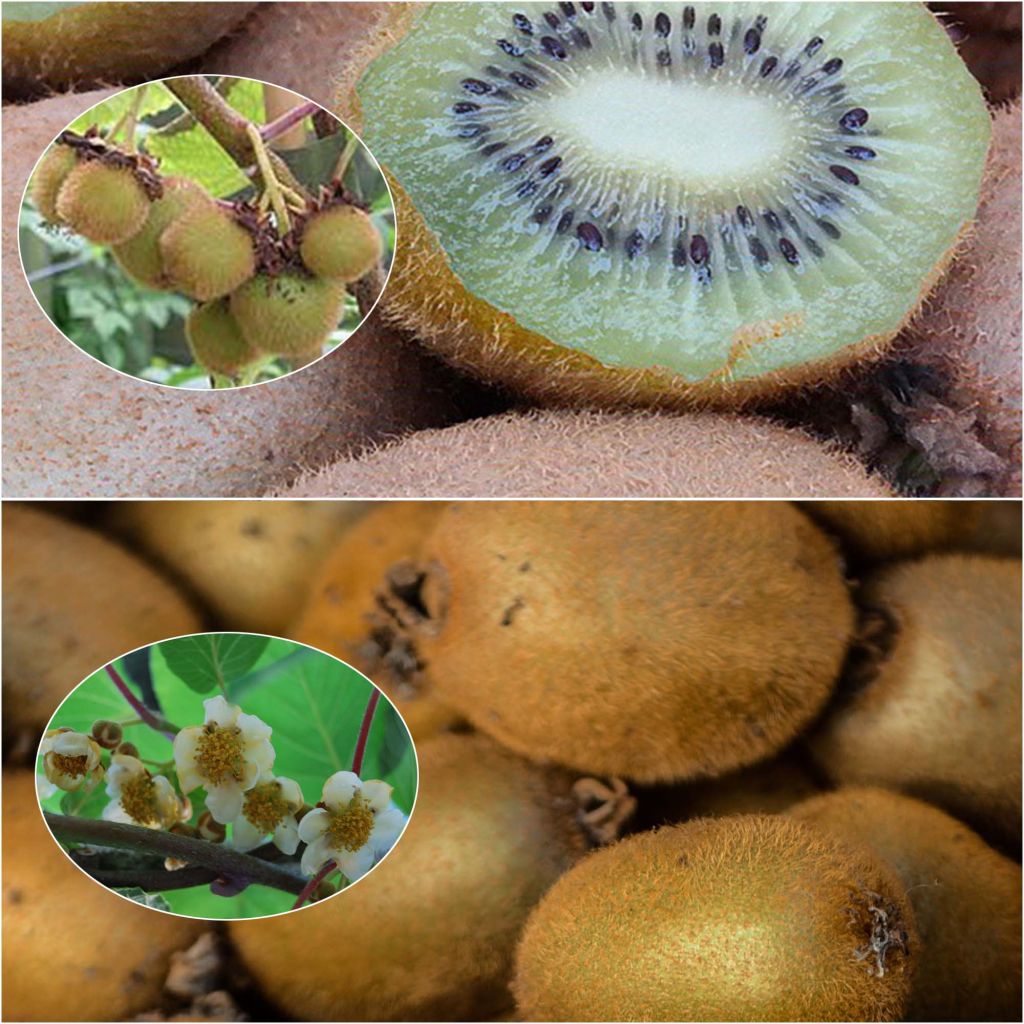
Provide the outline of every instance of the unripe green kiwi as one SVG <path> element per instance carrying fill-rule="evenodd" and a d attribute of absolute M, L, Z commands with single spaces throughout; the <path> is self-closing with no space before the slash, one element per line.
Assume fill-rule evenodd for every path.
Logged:
<path fill-rule="evenodd" d="M 899 1019 L 909 994 L 913 964 L 920 952 L 910 904 L 894 871 L 865 849 L 846 848 L 826 831 L 780 817 L 745 815 L 692 822 L 636 835 L 590 855 L 556 882 L 530 917 L 517 953 L 514 989 L 520 1017 L 525 1020 L 632 1021 L 891 1021 Z"/>
<path fill-rule="evenodd" d="M 142 229 L 148 216 L 151 202 L 131 168 L 113 166 L 97 160 L 83 160 L 70 171 L 61 186 L 57 196 L 57 216 L 62 223 L 91 241 L 101 244 L 113 244 L 126 241 Z"/>
<path fill-rule="evenodd" d="M 865 501 L 855 502 L 826 500 L 802 503 L 804 510 L 840 538 L 845 550 L 857 561 L 880 562 L 915 556 L 929 551 L 945 549 L 967 544 L 978 519 L 983 502 L 921 501 L 910 502 Z"/>
<path fill-rule="evenodd" d="M 243 336 L 230 312 L 227 299 L 220 298 L 193 308 L 186 321 L 186 334 L 189 347 L 195 362 L 212 372 L 229 376 L 233 376 L 260 357 Z"/>
<path fill-rule="evenodd" d="M 398 708 L 417 743 L 459 722 L 459 716 L 436 698 L 425 680 L 413 685 L 411 678 L 416 668 L 387 646 L 396 629 L 378 603 L 388 570 L 397 564 L 418 558 L 424 541 L 444 508 L 441 502 L 387 502 L 372 510 L 365 518 L 350 528 L 320 567 L 309 590 L 305 606 L 287 635 L 334 655 L 361 670 L 382 687 Z"/>
<path fill-rule="evenodd" d="M 671 781 L 725 772 L 770 756 L 788 743 L 824 704 L 837 677 L 853 626 L 853 611 L 834 545 L 800 512 L 786 503 L 636 502 L 481 502 L 448 505 L 422 551 L 422 579 L 418 594 L 391 592 L 390 600 L 404 604 L 415 653 L 442 700 L 511 749 L 595 775 L 619 775 L 641 782 Z"/>
<path fill-rule="evenodd" d="M 156 289 L 167 289 L 173 286 L 165 271 L 159 242 L 164 231 L 188 209 L 203 204 L 212 204 L 208 195 L 200 185 L 186 178 L 168 178 L 163 181 L 163 195 L 152 202 L 149 215 L 143 228 L 131 239 L 112 248 L 115 258 L 126 274 L 144 286 Z"/>
<path fill-rule="evenodd" d="M 356 281 L 377 265 L 381 257 L 382 245 L 380 235 L 369 216 L 361 209 L 348 205 L 338 205 L 314 214 L 304 226 L 300 251 L 304 264 L 316 276 L 347 283 Z"/>
<path fill-rule="evenodd" d="M 77 159 L 74 149 L 65 145 L 55 145 L 46 151 L 35 170 L 31 181 L 29 195 L 34 205 L 48 222 L 59 223 L 57 208 L 57 197 L 60 189 L 71 170 L 75 168 Z"/>
<path fill-rule="evenodd" d="M 306 352 L 323 343 L 340 320 L 345 300 L 345 287 L 340 283 L 288 273 L 275 276 L 260 274 L 245 283 L 231 295 L 230 308 L 243 333 L 253 346 L 266 354 L 293 355 Z"/>
<path fill-rule="evenodd" d="M 1019 560 L 966 555 L 938 555 L 887 567 L 865 581 L 859 597 L 866 610 L 866 647 L 838 694 L 838 699 L 808 741 L 814 758 L 835 783 L 877 785 L 896 789 L 940 806 L 986 833 L 1019 843 L 1021 824 L 1021 565 Z"/>
<path fill-rule="evenodd" d="M 200 301 L 206 301 L 227 295 L 251 277 L 255 271 L 255 251 L 251 235 L 230 214 L 210 202 L 190 206 L 165 229 L 158 240 L 165 273 L 173 287 Z"/>
<path fill-rule="evenodd" d="M 475 1020 L 503 1011 L 509 1003 L 508 983 L 515 944 L 528 913 L 546 889 L 582 853 L 582 843 L 556 776 L 508 754 L 483 737 L 450 735 L 435 738 L 419 747 L 420 783 L 416 807 L 406 832 L 383 864 L 350 891 L 299 914 L 230 924 L 230 936 L 263 992 L 297 1020 Z"/>
<path fill-rule="evenodd" d="M 865 844 L 897 871 L 911 901 L 922 941 L 906 1021 L 961 1020 L 965 1021 L 1012 1020 L 1019 1016 L 1021 1000 L 1021 868 L 988 846 L 977 834 L 947 814 L 920 801 L 880 789 L 850 788 L 814 797 L 789 810 L 790 816 L 833 833 L 843 841 Z"/>

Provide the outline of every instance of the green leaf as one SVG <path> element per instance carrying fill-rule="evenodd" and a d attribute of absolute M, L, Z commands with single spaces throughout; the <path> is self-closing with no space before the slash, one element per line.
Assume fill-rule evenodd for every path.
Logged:
<path fill-rule="evenodd" d="M 269 637 L 247 634 L 216 633 L 177 638 L 158 645 L 168 668 L 194 691 L 204 693 L 219 688 L 225 691 L 229 684 L 246 673 L 257 661 L 269 642 Z"/>
<path fill-rule="evenodd" d="M 250 885 L 237 896 L 229 898 L 216 895 L 206 886 L 171 891 L 164 894 L 172 912 L 193 917 L 212 919 L 247 919 L 286 912 L 293 906 L 296 897 L 289 893 L 260 885 Z"/>
<path fill-rule="evenodd" d="M 137 887 L 129 888 L 113 888 L 113 891 L 138 903 L 158 910 L 171 911 L 171 907 L 166 898 L 158 893 L 148 893 Z"/>

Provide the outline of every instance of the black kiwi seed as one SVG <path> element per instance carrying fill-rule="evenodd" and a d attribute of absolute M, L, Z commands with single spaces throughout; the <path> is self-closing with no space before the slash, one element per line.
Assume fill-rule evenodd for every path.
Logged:
<path fill-rule="evenodd" d="M 716 42 L 710 44 L 708 50 L 709 57 L 712 68 L 720 67 L 724 62 L 724 51 L 721 43 Z"/>
<path fill-rule="evenodd" d="M 456 102 L 452 107 L 452 112 L 457 115 L 462 115 L 478 111 L 482 108 L 478 104 L 470 101 Z"/>
<path fill-rule="evenodd" d="M 824 40 L 819 36 L 813 36 L 804 49 L 804 53 L 808 56 L 814 56 L 820 49 L 824 42 Z"/>
<path fill-rule="evenodd" d="M 778 59 L 773 56 L 768 56 L 762 63 L 759 74 L 763 78 L 769 77 L 775 69 L 778 64 Z"/>
<path fill-rule="evenodd" d="M 558 29 L 560 22 L 557 16 L 552 12 L 546 12 L 543 16 L 548 25 L 553 29 Z"/>
<path fill-rule="evenodd" d="M 541 46 L 548 55 L 557 60 L 566 60 L 568 57 L 568 53 L 558 40 L 550 36 L 545 36 L 541 38 Z"/>
<path fill-rule="evenodd" d="M 789 239 L 782 237 L 779 241 L 779 248 L 788 263 L 795 265 L 799 264 L 800 260 L 798 251 Z"/>
<path fill-rule="evenodd" d="M 688 30 L 693 30 L 695 23 L 695 8 L 689 5 L 684 8 L 683 17 L 683 21 L 684 27 Z"/>
<path fill-rule="evenodd" d="M 853 108 L 845 113 L 840 119 L 839 123 L 842 128 L 849 131 L 855 130 L 864 126 L 867 122 L 869 118 L 868 111 L 862 108 Z"/>
<path fill-rule="evenodd" d="M 769 209 L 765 211 L 763 216 L 765 221 L 772 230 L 778 233 L 782 231 L 782 224 L 777 214 L 773 210 Z"/>
<path fill-rule="evenodd" d="M 539 176 L 545 178 L 550 176 L 556 172 L 562 163 L 562 158 L 559 156 L 554 156 L 541 163 L 538 169 Z"/>
<path fill-rule="evenodd" d="M 573 222 L 574 214 L 572 210 L 565 210 L 561 216 L 556 226 L 556 233 L 563 234 L 569 230 Z"/>
<path fill-rule="evenodd" d="M 748 29 L 744 37 L 744 49 L 747 54 L 753 55 L 760 49 L 761 41 L 761 34 L 754 28 Z"/>
<path fill-rule="evenodd" d="M 841 233 L 840 229 L 830 222 L 820 218 L 817 222 L 818 226 L 832 239 L 837 240 L 841 237 Z"/>
<path fill-rule="evenodd" d="M 576 16 L 576 11 L 574 3 L 570 2 L 560 2 L 559 6 L 567 18 L 572 18 Z"/>
<path fill-rule="evenodd" d="M 583 247 L 590 251 L 600 251 L 603 247 L 603 236 L 597 227 L 591 223 L 587 222 L 581 222 L 577 227 L 577 236 Z"/>
<path fill-rule="evenodd" d="M 520 13 L 513 14 L 513 22 L 516 28 L 525 35 L 529 36 L 533 36 L 533 28 L 532 23 L 528 17 Z"/>
<path fill-rule="evenodd" d="M 632 259 L 636 257 L 642 249 L 644 240 L 643 233 L 636 228 L 627 238 L 625 244 L 625 251 L 628 258 Z"/>
<path fill-rule="evenodd" d="M 546 135 L 538 139 L 536 143 L 533 144 L 533 151 L 538 154 L 547 151 L 553 144 L 553 139 L 550 135 Z"/>
<path fill-rule="evenodd" d="M 872 160 L 878 155 L 873 149 L 861 146 L 852 146 L 846 148 L 844 152 L 855 159 L 860 160 Z"/>
<path fill-rule="evenodd" d="M 720 34 L 722 25 L 721 19 L 719 15 L 714 13 L 709 16 L 707 27 L 708 34 L 711 36 L 716 36 Z"/>
<path fill-rule="evenodd" d="M 860 181 L 859 177 L 853 170 L 841 165 L 830 165 L 829 170 L 835 177 L 844 182 L 851 185 L 859 185 Z"/>
<path fill-rule="evenodd" d="M 616 19 L 616 12 L 613 3 L 609 2 L 603 2 L 601 6 L 606 19 L 609 22 L 614 22 Z"/>
<path fill-rule="evenodd" d="M 672 256 L 672 262 L 674 267 L 681 268 L 685 266 L 687 261 L 687 256 L 685 243 L 684 239 L 680 238 L 673 247 Z"/>
<path fill-rule="evenodd" d="M 507 142 L 497 142 L 491 143 L 481 148 L 481 154 L 486 157 L 491 156 L 507 147 Z"/>
<path fill-rule="evenodd" d="M 461 85 L 467 91 L 476 95 L 484 95 L 492 92 L 494 88 L 490 84 L 481 80 L 473 78 L 467 78 L 462 80 Z"/>
<path fill-rule="evenodd" d="M 549 204 L 541 205 L 533 212 L 533 220 L 538 224 L 544 224 L 549 220 L 553 211 L 553 207 Z"/>
<path fill-rule="evenodd" d="M 843 67 L 843 62 L 841 58 L 832 58 L 825 63 L 822 67 L 822 70 L 825 75 L 831 75 L 836 73 Z"/>
<path fill-rule="evenodd" d="M 642 31 L 643 25 L 643 21 L 642 16 L 638 13 L 634 13 L 631 20 L 631 24 L 634 31 L 638 32 Z"/>
<path fill-rule="evenodd" d="M 762 242 L 756 237 L 749 238 L 749 248 L 751 253 L 761 267 L 770 265 L 770 261 L 768 253 Z"/>
<path fill-rule="evenodd" d="M 701 266 L 707 263 L 710 255 L 710 251 L 708 243 L 705 237 L 699 234 L 695 234 L 691 240 L 690 247 L 690 257 L 696 265 Z"/>
<path fill-rule="evenodd" d="M 499 48 L 509 56 L 517 57 L 522 57 L 526 51 L 512 43 L 507 39 L 501 38 L 496 41 Z"/>
<path fill-rule="evenodd" d="M 521 153 L 516 153 L 505 158 L 501 163 L 501 168 L 506 171 L 513 172 L 520 169 L 526 161 L 528 155 Z"/>
<path fill-rule="evenodd" d="M 656 15 L 655 22 L 655 34 L 662 38 L 667 38 L 671 30 L 671 20 L 664 12 L 660 12 Z"/>
<path fill-rule="evenodd" d="M 531 89 L 535 89 L 538 84 L 536 80 L 525 74 L 520 72 L 511 72 L 510 79 L 522 88 Z"/>

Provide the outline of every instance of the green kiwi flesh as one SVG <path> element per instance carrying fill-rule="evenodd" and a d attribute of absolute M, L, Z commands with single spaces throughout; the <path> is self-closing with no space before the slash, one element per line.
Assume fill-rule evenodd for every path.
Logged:
<path fill-rule="evenodd" d="M 407 195 L 467 292 L 533 334 L 617 368 L 666 368 L 688 383 L 740 380 L 845 362 L 891 338 L 929 290 L 974 214 L 991 129 L 981 94 L 938 21 L 918 3 L 541 4 L 447 3 L 418 6 L 405 34 L 373 62 L 356 87 L 367 142 Z"/>

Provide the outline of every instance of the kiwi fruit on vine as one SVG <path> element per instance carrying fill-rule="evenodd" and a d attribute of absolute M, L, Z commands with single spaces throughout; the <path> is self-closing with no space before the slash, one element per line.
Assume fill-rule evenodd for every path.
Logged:
<path fill-rule="evenodd" d="M 863 563 L 876 563 L 914 557 L 931 551 L 970 546 L 970 539 L 982 517 L 985 502 L 921 501 L 888 502 L 884 501 L 866 501 L 852 502 L 823 500 L 803 503 L 801 507 L 814 519 L 839 538 L 845 550 L 852 560 Z"/>
<path fill-rule="evenodd" d="M 518 949 L 513 987 L 520 1019 L 539 1021 L 893 1021 L 902 1019 L 920 946 L 907 893 L 892 869 L 866 849 L 848 848 L 824 831 L 783 817 L 744 815 L 695 821 L 635 835 L 591 854 L 554 884 L 529 919 Z"/>
<path fill-rule="evenodd" d="M 113 253 L 118 264 L 127 275 L 144 286 L 155 289 L 168 289 L 174 286 L 166 272 L 159 242 L 165 230 L 193 206 L 210 205 L 210 197 L 201 186 L 189 179 L 180 177 L 169 177 L 162 180 L 163 194 L 151 203 L 149 215 L 143 228 L 129 240 L 113 247 Z"/>
<path fill-rule="evenodd" d="M 102 244 L 113 244 L 126 241 L 141 230 L 149 214 L 150 199 L 131 168 L 115 166 L 95 159 L 80 160 L 68 173 L 57 194 L 56 211 L 59 222 L 91 241 Z"/>
<path fill-rule="evenodd" d="M 195 362 L 211 372 L 233 377 L 261 357 L 243 336 L 229 309 L 228 299 L 220 298 L 194 307 L 187 317 L 185 327 L 188 346 Z"/>
<path fill-rule="evenodd" d="M 361 55 L 343 67 L 338 106 L 390 174 L 401 238 L 384 304 L 387 315 L 475 374 L 545 402 L 732 405 L 825 377 L 884 348 L 930 292 L 974 216 L 991 127 L 981 93 L 937 19 L 921 4 L 807 3 L 776 10 L 757 3 L 481 4 L 416 5 L 395 9 Z"/>
<path fill-rule="evenodd" d="M 46 316 L 23 274 L 6 274 L 1 284 L 4 302 L 4 406 L 3 460 L 5 497 L 210 497 L 255 496 L 286 486 L 302 472 L 397 435 L 462 419 L 488 399 L 487 395 L 425 353 L 408 338 L 373 316 L 328 359 L 266 387 L 209 391 L 144 386 L 101 365 L 67 340 Z M 19 265 L 18 221 L 23 195 L 38 158 L 66 126 L 94 105 L 116 94 L 110 90 L 57 96 L 24 105 L 9 105 L 4 109 L 3 258 L 11 268 Z M 55 287 L 49 278 L 35 283 L 37 291 Z"/>
<path fill-rule="evenodd" d="M 230 295 L 230 310 L 248 342 L 260 352 L 286 356 L 304 354 L 321 345 L 338 325 L 343 311 L 346 292 L 343 284 L 290 272 L 277 275 L 259 274 L 247 281 Z"/>
<path fill-rule="evenodd" d="M 580 856 L 584 848 L 561 777 L 519 759 L 480 736 L 439 736 L 419 746 L 420 782 L 416 807 L 407 829 L 387 859 L 353 889 L 302 912 L 259 921 L 231 922 L 229 937 L 264 995 L 297 1020 L 479 1020 L 506 1010 L 510 1002 L 508 987 L 515 944 L 527 915 L 550 884 Z"/>
<path fill-rule="evenodd" d="M 102 83 L 124 83 L 158 77 L 175 65 L 203 53 L 208 47 L 238 25 L 257 3 L 87 2 L 83 3 L 5 3 L 3 10 L 3 91 L 6 99 L 23 99 L 71 89 L 81 90 Z"/>
<path fill-rule="evenodd" d="M 3 503 L 3 602 L 5 727 L 39 729 L 47 723 L 61 701 L 87 675 L 130 650 L 174 636 L 196 632 L 200 627 L 199 618 L 178 592 L 161 575 L 114 542 L 99 533 L 24 503 Z"/>
<path fill-rule="evenodd" d="M 858 597 L 863 608 L 862 639 L 836 700 L 807 741 L 817 763 L 834 783 L 892 788 L 938 805 L 991 837 L 1019 845 L 1021 826 L 1021 560 L 949 553 L 888 566 L 864 580 Z"/>
<path fill-rule="evenodd" d="M 897 871 L 912 905 L 921 941 L 909 1006 L 903 1019 L 913 1021 L 1003 1021 L 1017 1018 L 1021 1003 L 1021 866 L 991 848 L 972 830 L 944 812 L 921 801 L 886 790 L 854 787 L 820 795 L 789 809 L 791 817 L 829 831 L 842 840 L 867 845 Z"/>
<path fill-rule="evenodd" d="M 252 235 L 229 213 L 211 202 L 190 205 L 169 224 L 159 237 L 159 246 L 165 273 L 172 286 L 197 300 L 206 301 L 228 295 L 254 275 L 256 267 L 256 256 Z"/>
<path fill-rule="evenodd" d="M 286 493 L 299 497 L 336 496 L 391 497 L 442 495 L 453 497 L 802 497 L 810 496 L 887 497 L 892 492 L 853 458 L 805 434 L 765 419 L 704 412 L 673 415 L 666 413 L 545 410 L 511 413 L 472 420 L 439 430 L 422 431 L 304 476 Z"/>
<path fill-rule="evenodd" d="M 357 207 L 349 205 L 336 205 L 313 214 L 303 227 L 300 254 L 305 266 L 316 276 L 346 283 L 355 282 L 379 264 L 382 252 L 382 243 L 380 235 L 368 214 Z"/>
<path fill-rule="evenodd" d="M 787 503 L 639 502 L 460 502 L 446 506 L 422 549 L 417 578 L 392 580 L 387 599 L 400 626 L 399 646 L 406 644 L 440 699 L 513 751 L 590 774 L 621 776 L 637 782 L 661 782 L 715 775 L 767 758 L 785 746 L 815 716 L 833 690 L 854 624 L 853 609 L 835 548 L 813 523 Z"/>
<path fill-rule="evenodd" d="M 424 541 L 436 523 L 445 505 L 432 501 L 402 502 L 382 503 L 349 528 L 331 552 L 321 557 L 300 614 L 291 626 L 288 636 L 337 656 L 365 673 L 388 695 L 405 720 L 414 739 L 419 743 L 461 721 L 458 715 L 437 699 L 411 655 L 411 651 L 397 640 L 395 625 L 380 604 L 386 590 L 389 570 L 415 560 L 420 555 Z M 319 508 L 325 503 L 285 501 L 283 505 L 312 505 Z"/>
<path fill-rule="evenodd" d="M 103 524 L 131 548 L 158 563 L 212 610 L 220 628 L 282 635 L 299 614 L 313 575 L 317 573 L 341 536 L 366 511 L 361 503 L 289 501 L 274 502 L 208 501 L 118 502 L 111 509 Z"/>
<path fill-rule="evenodd" d="M 48 223 L 59 224 L 59 217 L 57 211 L 57 198 L 60 189 L 68 175 L 78 162 L 74 149 L 65 145 L 54 145 L 45 152 L 34 172 L 30 184 L 29 191 L 30 199 Z"/>
<path fill-rule="evenodd" d="M 160 1003 L 172 953 L 187 948 L 206 928 L 201 922 L 153 911 L 113 894 L 68 862 L 41 820 L 32 771 L 5 771 L 3 775 L 3 964 L 4 1018 L 19 1021 L 97 1021 L 128 1020 Z M 110 946 L 119 937 L 116 956 Z"/>

